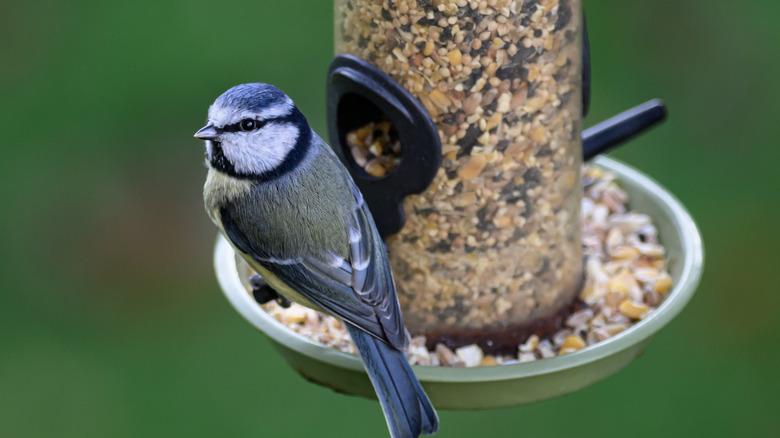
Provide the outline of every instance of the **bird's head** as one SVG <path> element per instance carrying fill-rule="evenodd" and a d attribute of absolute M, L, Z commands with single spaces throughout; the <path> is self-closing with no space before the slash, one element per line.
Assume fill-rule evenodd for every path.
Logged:
<path fill-rule="evenodd" d="M 256 179 L 282 172 L 299 160 L 305 152 L 311 137 L 308 123 L 290 98 L 278 89 L 268 84 L 254 83 L 235 86 L 218 97 L 208 112 L 208 123 L 195 134 L 196 138 L 206 140 L 206 155 L 208 163 L 212 168 L 235 177 Z"/>

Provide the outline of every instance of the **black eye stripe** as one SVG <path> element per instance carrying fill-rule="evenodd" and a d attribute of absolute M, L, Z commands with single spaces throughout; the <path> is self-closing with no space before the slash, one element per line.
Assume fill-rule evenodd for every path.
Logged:
<path fill-rule="evenodd" d="M 227 132 L 242 132 L 245 130 L 240 127 L 243 120 L 236 123 L 224 126 L 220 131 Z M 254 125 L 254 130 L 260 129 L 262 127 L 268 122 L 254 119 L 255 127 Z"/>
<path fill-rule="evenodd" d="M 265 120 L 252 119 L 255 123 L 255 130 L 259 129 L 269 123 L 294 123 L 298 122 L 299 116 L 298 116 L 297 108 L 291 113 L 283 116 L 270 118 Z M 221 132 L 244 132 L 240 126 L 241 122 L 247 119 L 243 119 L 236 123 L 227 125 L 217 130 Z"/>

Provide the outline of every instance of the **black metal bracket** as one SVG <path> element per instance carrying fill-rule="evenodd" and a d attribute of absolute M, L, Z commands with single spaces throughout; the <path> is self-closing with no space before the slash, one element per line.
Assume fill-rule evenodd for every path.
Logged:
<path fill-rule="evenodd" d="M 583 148 L 583 157 L 586 161 L 634 137 L 642 132 L 666 119 L 667 111 L 663 102 L 659 99 L 653 99 L 630 109 L 587 129 L 582 132 Z"/>

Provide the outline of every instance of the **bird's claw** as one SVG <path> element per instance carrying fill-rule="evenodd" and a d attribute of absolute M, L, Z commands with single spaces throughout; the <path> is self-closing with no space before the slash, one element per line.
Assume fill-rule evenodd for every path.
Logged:
<path fill-rule="evenodd" d="M 287 309 L 291 305 L 291 301 L 278 293 L 269 285 L 265 281 L 259 274 L 255 273 L 249 277 L 249 282 L 252 288 L 252 293 L 254 300 L 261 304 L 265 304 L 275 299 L 279 305 Z"/>

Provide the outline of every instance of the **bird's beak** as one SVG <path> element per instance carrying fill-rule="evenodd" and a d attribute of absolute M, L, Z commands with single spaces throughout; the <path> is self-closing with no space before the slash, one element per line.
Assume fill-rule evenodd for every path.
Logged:
<path fill-rule="evenodd" d="M 217 138 L 219 134 L 216 128 L 212 124 L 208 124 L 194 134 L 195 138 L 206 140 L 213 140 Z"/>

